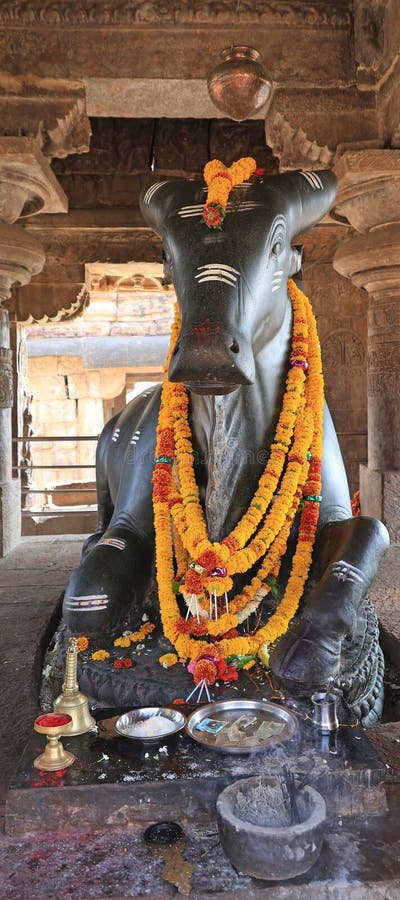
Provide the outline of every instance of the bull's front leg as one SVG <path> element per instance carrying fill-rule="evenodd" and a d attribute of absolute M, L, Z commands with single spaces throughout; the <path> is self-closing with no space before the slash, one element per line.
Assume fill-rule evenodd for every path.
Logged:
<path fill-rule="evenodd" d="M 360 603 L 367 594 L 389 545 L 389 538 L 385 526 L 377 520 L 367 517 L 359 517 L 345 520 L 327 523 L 322 529 L 315 546 L 314 558 L 322 575 L 312 590 L 300 621 L 294 624 L 278 642 L 271 652 L 270 663 L 272 671 L 281 678 L 309 685 L 320 685 L 338 674 L 340 667 L 342 640 L 353 632 Z"/>

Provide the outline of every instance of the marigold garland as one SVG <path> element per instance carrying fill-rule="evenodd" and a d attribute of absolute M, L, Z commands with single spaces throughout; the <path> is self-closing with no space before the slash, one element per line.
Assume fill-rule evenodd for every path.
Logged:
<path fill-rule="evenodd" d="M 256 161 L 250 157 L 245 157 L 233 163 L 230 167 L 225 166 L 220 160 L 214 159 L 207 163 L 204 169 L 204 178 L 208 187 L 207 198 L 203 213 L 203 220 L 208 227 L 219 231 L 222 227 L 229 196 L 233 187 L 242 183 L 256 172 Z"/>
<path fill-rule="evenodd" d="M 161 617 L 164 632 L 180 658 L 192 660 L 189 668 L 198 684 L 205 678 L 210 685 L 221 675 L 207 664 L 218 659 L 226 666 L 226 659 L 258 655 L 264 664 L 268 664 L 268 646 L 285 632 L 298 607 L 310 567 L 321 499 L 321 471 L 324 397 L 321 357 L 315 319 L 308 299 L 293 281 L 288 281 L 288 291 L 293 310 L 292 344 L 283 403 L 268 461 L 247 511 L 232 531 L 220 542 L 210 542 L 195 476 L 187 393 L 184 385 L 164 381 L 157 433 L 156 457 L 153 478 L 153 501 L 156 537 L 156 559 Z M 238 635 L 237 626 L 256 610 L 276 583 L 292 524 L 301 503 L 302 508 L 296 549 L 284 596 L 268 622 L 249 635 Z M 229 600 L 229 611 L 224 609 L 224 597 L 231 591 L 235 574 L 248 572 L 258 562 L 258 572 L 241 592 Z M 179 313 L 177 307 L 166 370 L 180 329 Z M 176 593 L 180 589 L 192 616 L 182 619 Z M 212 613 L 217 608 L 218 618 L 212 618 Z"/>

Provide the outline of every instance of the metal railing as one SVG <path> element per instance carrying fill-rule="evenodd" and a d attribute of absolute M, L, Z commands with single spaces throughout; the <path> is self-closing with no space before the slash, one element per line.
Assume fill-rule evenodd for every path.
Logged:
<path fill-rule="evenodd" d="M 22 516 L 26 518 L 36 516 L 74 516 L 79 509 L 79 515 L 92 514 L 97 511 L 96 496 L 96 488 L 80 487 L 81 482 L 76 482 L 76 486 L 73 484 L 67 487 L 49 485 L 41 488 L 35 487 L 28 484 L 21 484 L 21 498 L 27 498 L 41 495 L 47 498 L 45 503 L 38 503 L 34 506 L 26 505 L 22 502 Z M 26 460 L 13 465 L 13 472 L 21 474 L 26 473 L 30 476 L 33 471 L 38 470 L 51 472 L 53 470 L 95 470 L 95 463 L 52 463 L 42 464 Z M 12 439 L 14 444 L 29 446 L 32 442 L 48 443 L 72 441 L 76 443 L 98 441 L 99 435 L 33 435 L 31 436 L 19 436 Z M 68 498 L 78 494 L 93 495 L 94 499 L 93 504 L 71 504 L 49 507 L 48 496 L 64 495 Z"/>

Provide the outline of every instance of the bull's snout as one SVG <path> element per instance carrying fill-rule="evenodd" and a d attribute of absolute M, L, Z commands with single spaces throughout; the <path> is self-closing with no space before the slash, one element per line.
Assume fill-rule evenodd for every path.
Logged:
<path fill-rule="evenodd" d="M 231 392 L 241 385 L 248 385 L 253 383 L 255 370 L 253 354 L 249 342 L 242 336 L 235 337 L 221 331 L 214 333 L 203 333 L 199 330 L 179 337 L 175 347 L 169 369 L 169 380 L 176 382 L 182 382 L 191 390 L 196 393 L 217 395 Z"/>

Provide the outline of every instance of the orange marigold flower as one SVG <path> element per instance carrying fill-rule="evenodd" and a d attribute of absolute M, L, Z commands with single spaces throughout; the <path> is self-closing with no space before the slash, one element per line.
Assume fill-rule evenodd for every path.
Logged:
<path fill-rule="evenodd" d="M 209 685 L 213 685 L 215 683 L 217 675 L 217 668 L 215 664 L 210 660 L 205 659 L 201 659 L 194 667 L 193 677 L 196 684 L 200 684 L 204 679 Z"/>
<path fill-rule="evenodd" d="M 186 620 L 182 617 L 180 617 L 175 624 L 175 628 L 177 633 L 182 634 L 189 634 L 191 628 L 189 620 Z"/>
<path fill-rule="evenodd" d="M 194 616 L 189 620 L 190 628 L 190 634 L 195 637 L 201 637 L 207 634 L 208 630 L 207 625 L 205 621 L 201 619 L 198 621 Z"/>
<path fill-rule="evenodd" d="M 222 564 L 220 562 L 216 553 L 211 550 L 207 550 L 200 555 L 198 559 L 199 564 L 205 568 L 210 572 Z"/>
<path fill-rule="evenodd" d="M 91 654 L 91 658 L 96 661 L 104 661 L 110 657 L 110 653 L 109 652 L 102 649 L 96 651 Z"/>
<path fill-rule="evenodd" d="M 88 648 L 89 644 L 89 639 L 85 636 L 81 636 L 76 638 L 77 649 L 79 653 L 80 652 L 84 651 Z"/>
<path fill-rule="evenodd" d="M 178 657 L 176 654 L 171 652 L 172 653 L 166 653 L 159 657 L 159 663 L 165 668 L 169 668 L 175 665 L 178 661 Z"/>
<path fill-rule="evenodd" d="M 188 593 L 198 595 L 202 593 L 203 587 L 203 580 L 201 576 L 193 570 L 189 570 L 186 574 L 185 581 L 185 588 Z"/>
<path fill-rule="evenodd" d="M 125 648 L 129 647 L 131 642 L 130 637 L 123 637 L 123 636 L 114 640 L 114 646 L 117 647 Z"/>

